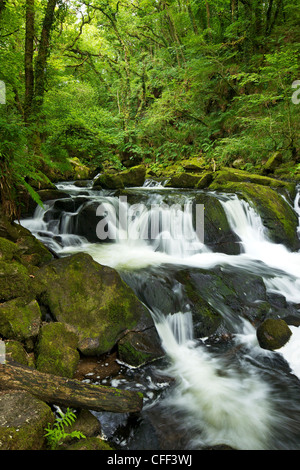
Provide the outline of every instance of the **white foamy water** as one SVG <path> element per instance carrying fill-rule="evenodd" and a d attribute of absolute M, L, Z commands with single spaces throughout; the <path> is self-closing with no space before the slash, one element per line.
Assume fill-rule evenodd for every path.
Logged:
<path fill-rule="evenodd" d="M 166 406 L 171 407 L 174 413 L 179 410 L 187 415 L 185 426 L 191 430 L 191 445 L 196 448 L 202 445 L 211 445 L 226 444 L 236 449 L 251 450 L 259 450 L 268 448 L 272 427 L 276 419 L 270 398 L 271 391 L 268 385 L 260 380 L 254 372 L 250 370 L 243 374 L 224 364 L 221 360 L 210 355 L 204 348 L 193 343 L 191 317 L 181 313 L 158 319 L 156 325 L 164 348 L 172 363 L 166 372 L 176 379 L 176 388 L 167 400 Z"/>

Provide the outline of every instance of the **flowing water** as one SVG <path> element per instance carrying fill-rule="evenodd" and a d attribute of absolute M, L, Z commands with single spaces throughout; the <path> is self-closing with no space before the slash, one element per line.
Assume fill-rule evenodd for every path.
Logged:
<path fill-rule="evenodd" d="M 158 362 L 136 369 L 124 365 L 126 371 L 124 379 L 112 380 L 111 385 L 143 390 L 146 403 L 140 417 L 114 416 L 108 413 L 98 414 L 105 433 L 118 447 L 126 449 L 200 449 L 221 444 L 237 449 L 300 449 L 300 330 L 291 324 L 292 336 L 288 344 L 278 352 L 262 350 L 257 342 L 255 329 L 250 321 L 237 315 L 218 298 L 218 292 L 211 292 L 211 301 L 223 317 L 231 336 L 230 349 L 225 342 L 196 337 L 191 310 L 179 284 L 171 281 L 169 288 L 174 307 L 171 312 L 162 311 L 158 305 L 147 298 L 147 305 L 152 314 L 166 357 Z M 226 273 L 236 273 L 240 278 L 240 290 L 246 289 L 243 284 L 243 274 L 254 274 L 262 278 L 268 294 L 282 299 L 292 309 L 293 315 L 300 319 L 300 252 L 290 252 L 285 246 L 273 243 L 255 210 L 235 195 L 209 193 L 221 202 L 232 230 L 240 240 L 241 254 L 233 255 L 213 251 L 205 245 L 201 231 L 196 230 L 191 211 L 193 192 L 172 190 L 148 181 L 143 188 L 128 189 L 125 197 L 113 191 L 94 191 L 91 185 L 83 190 L 70 183 L 61 183 L 56 186 L 67 193 L 66 200 L 73 204 L 50 200 L 43 209 L 38 206 L 32 219 L 24 219 L 21 223 L 61 257 L 80 251 L 89 253 L 98 263 L 115 268 L 144 302 L 144 285 L 150 275 L 158 280 L 171 279 L 175 269 L 210 270 L 218 269 Z M 82 234 L 80 225 L 87 210 L 97 213 L 99 223 L 92 230 L 98 234 L 107 233 L 107 240 L 98 241 L 89 236 L 88 229 Z M 294 209 L 300 217 L 299 192 L 294 202 Z"/>

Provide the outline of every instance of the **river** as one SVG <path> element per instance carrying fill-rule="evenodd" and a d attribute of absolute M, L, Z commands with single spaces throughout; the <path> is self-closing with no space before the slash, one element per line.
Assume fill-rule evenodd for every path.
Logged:
<path fill-rule="evenodd" d="M 124 364 L 124 378 L 111 381 L 111 385 L 143 391 L 145 398 L 144 408 L 140 416 L 114 415 L 107 413 L 96 413 L 102 425 L 103 432 L 119 449 L 200 449 L 223 445 L 245 450 L 300 449 L 300 328 L 290 325 L 293 334 L 288 344 L 278 351 L 273 352 L 261 349 L 256 338 L 256 331 L 251 322 L 230 305 L 226 305 L 217 291 L 208 290 L 207 299 L 224 318 L 223 337 L 230 335 L 230 343 L 214 337 L 197 337 L 191 310 L 182 291 L 182 285 L 175 281 L 173 274 L 179 269 L 206 272 L 213 270 L 237 276 L 240 286 L 240 298 L 250 296 L 242 276 L 251 273 L 263 279 L 267 293 L 283 302 L 286 312 L 292 311 L 294 317 L 300 318 L 300 252 L 290 252 L 285 246 L 271 242 L 267 231 L 255 210 L 235 195 L 210 192 L 209 196 L 218 200 L 225 211 L 230 228 L 239 240 L 240 254 L 228 254 L 211 249 L 204 243 L 200 208 L 199 215 L 201 222 L 197 231 L 190 208 L 195 192 L 174 190 L 148 180 L 142 188 L 130 188 L 121 195 L 116 191 L 92 190 L 92 182 L 85 188 L 79 188 L 72 182 L 57 183 L 57 189 L 67 192 L 66 200 L 46 202 L 43 210 L 38 206 L 33 217 L 20 222 L 61 257 L 81 251 L 88 253 L 99 263 L 115 268 L 151 311 L 166 356 L 161 360 L 135 369 Z M 161 307 L 153 291 L 147 294 L 145 288 L 148 278 L 163 283 L 170 298 L 170 311 Z M 100 207 L 97 213 L 100 223 L 89 229 L 88 222 L 82 235 L 83 211 Z M 299 190 L 293 207 L 300 217 Z M 104 240 L 98 238 L 105 233 L 110 237 Z M 86 236 L 87 230 L 92 230 L 91 237 Z M 258 294 L 253 303 L 261 301 Z"/>

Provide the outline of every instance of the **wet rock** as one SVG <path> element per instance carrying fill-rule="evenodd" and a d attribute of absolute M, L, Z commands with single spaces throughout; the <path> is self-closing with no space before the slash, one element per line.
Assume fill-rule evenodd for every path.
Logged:
<path fill-rule="evenodd" d="M 279 349 L 285 345 L 289 340 L 292 334 L 290 329 L 286 322 L 282 319 L 277 319 L 267 318 L 257 329 L 257 338 L 260 345 L 263 349 L 271 350 L 275 350 Z"/>
<path fill-rule="evenodd" d="M 0 261 L 0 301 L 3 302 L 10 300 L 19 296 L 27 296 L 30 292 L 31 281 L 29 273 L 25 266 L 18 262 L 17 261 L 9 262 Z"/>
<path fill-rule="evenodd" d="M 157 335 L 155 328 L 150 329 L 152 330 L 140 331 L 138 332 L 132 331 L 126 334 L 118 343 L 118 354 L 121 361 L 132 366 L 137 367 L 164 356 L 164 352 L 161 347 L 161 344 Z"/>
<path fill-rule="evenodd" d="M 47 266 L 40 269 L 35 278 L 35 290 L 40 299 L 41 303 L 47 307 L 55 320 L 66 324 L 69 330 L 75 332 L 79 338 L 78 349 L 85 355 L 98 355 L 110 351 L 126 330 L 134 329 L 142 317 L 147 316 L 151 322 L 150 313 L 138 299 L 133 292 L 125 283 L 114 269 L 98 264 L 87 254 L 80 253 L 69 257 L 53 261 Z"/>
<path fill-rule="evenodd" d="M 38 371 L 60 376 L 71 378 L 73 378 L 77 368 L 80 358 L 77 348 L 79 339 L 76 334 L 68 330 L 64 324 L 57 322 L 52 323 L 46 323 L 41 327 L 36 347 L 36 367 Z"/>
<path fill-rule="evenodd" d="M 11 391 L 6 393 L 0 391 L 0 450 L 40 450 L 44 448 L 45 442 L 45 427 L 50 423 L 54 422 L 53 414 L 50 407 L 45 403 L 32 396 L 30 393 L 23 391 Z"/>
<path fill-rule="evenodd" d="M 240 239 L 231 229 L 225 212 L 219 200 L 215 197 L 204 194 L 200 194 L 195 197 L 193 205 L 193 215 L 194 219 L 193 222 L 196 229 L 196 213 L 195 209 L 196 205 L 200 205 L 203 204 L 204 208 L 204 244 L 213 251 L 233 255 L 240 254 Z"/>

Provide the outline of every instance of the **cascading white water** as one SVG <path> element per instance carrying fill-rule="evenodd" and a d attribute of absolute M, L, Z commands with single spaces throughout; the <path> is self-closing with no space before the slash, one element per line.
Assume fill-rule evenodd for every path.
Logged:
<path fill-rule="evenodd" d="M 176 388 L 167 399 L 165 406 L 172 409 L 173 414 L 179 411 L 187 415 L 183 425 L 189 429 L 191 434 L 190 445 L 195 448 L 205 445 L 211 445 L 226 444 L 236 449 L 251 450 L 267 449 L 276 419 L 270 398 L 271 390 L 267 384 L 258 379 L 254 372 L 250 370 L 242 374 L 211 355 L 202 347 L 193 342 L 193 337 L 191 333 L 193 328 L 191 316 L 187 313 L 179 313 L 156 319 L 156 326 L 162 341 L 163 346 L 171 362 L 166 372 L 176 379 Z"/>
<path fill-rule="evenodd" d="M 168 264 L 195 267 L 204 269 L 219 266 L 235 267 L 262 275 L 268 291 L 283 294 L 289 302 L 300 303 L 300 253 L 291 253 L 286 247 L 271 242 L 259 216 L 245 201 L 239 200 L 237 196 L 227 196 L 220 199 L 231 227 L 241 240 L 242 252 L 239 256 L 211 252 L 199 239 L 194 229 L 190 212 L 181 207 L 171 213 L 167 208 L 145 206 L 124 221 L 120 215 L 120 210 L 130 214 L 131 204 L 118 202 L 118 198 L 102 196 L 101 201 L 108 216 L 110 231 L 115 237 L 114 243 L 89 243 L 83 238 L 75 236 L 74 240 L 66 239 L 70 226 L 68 217 L 73 217 L 74 213 L 65 215 L 64 223 L 59 226 L 44 222 L 42 209 L 38 208 L 33 219 L 22 223 L 44 241 L 51 235 L 66 237 L 61 244 L 52 241 L 54 248 L 62 255 L 86 250 L 97 262 L 119 269 L 138 269 L 150 266 Z M 278 412 L 272 387 L 264 381 L 254 368 L 248 364 L 247 370 L 241 371 L 211 354 L 205 347 L 194 340 L 192 314 L 188 310 L 165 317 L 156 312 L 154 318 L 162 344 L 170 360 L 170 365 L 167 371 L 176 381 L 176 386 L 162 404 L 173 412 L 180 411 L 185 414 L 184 426 L 191 430 L 190 446 L 226 444 L 238 449 L 267 449 L 271 447 L 273 428 L 284 422 L 284 417 Z M 237 329 L 236 340 L 238 344 L 255 345 L 255 354 L 268 354 L 259 348 L 253 327 L 245 322 L 245 329 Z M 149 231 L 149 219 L 151 215 L 165 222 L 166 230 L 159 230 L 151 241 L 145 236 Z M 186 228 L 186 238 L 176 236 L 176 230 L 180 225 Z M 298 194 L 294 209 L 300 214 Z M 291 349 L 282 352 L 288 360 Z M 66 187 L 61 184 L 60 189 L 71 189 Z M 298 371 L 297 364 L 293 364 L 294 369 Z M 71 187 L 75 194 L 78 189 Z"/>

